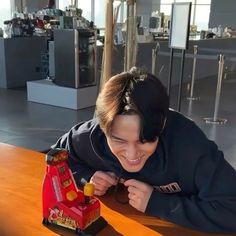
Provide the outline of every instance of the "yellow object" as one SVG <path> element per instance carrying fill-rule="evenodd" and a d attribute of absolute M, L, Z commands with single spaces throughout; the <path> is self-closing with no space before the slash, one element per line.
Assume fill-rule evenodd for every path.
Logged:
<path fill-rule="evenodd" d="M 84 186 L 84 194 L 85 196 L 89 196 L 89 197 L 94 195 L 94 185 L 90 183 L 86 183 Z"/>
<path fill-rule="evenodd" d="M 62 186 L 65 188 L 69 186 L 71 184 L 71 180 L 69 179 L 67 179 L 62 182 Z"/>
<path fill-rule="evenodd" d="M 67 200 L 72 201 L 76 199 L 77 197 L 77 193 L 74 191 L 72 190 L 68 192 L 67 191 L 66 196 Z"/>

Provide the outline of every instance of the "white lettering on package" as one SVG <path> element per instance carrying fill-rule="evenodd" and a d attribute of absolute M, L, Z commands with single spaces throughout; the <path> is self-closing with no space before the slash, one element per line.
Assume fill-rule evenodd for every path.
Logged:
<path fill-rule="evenodd" d="M 177 182 L 174 182 L 166 185 L 156 186 L 153 187 L 156 189 L 160 192 L 163 193 L 174 193 L 181 192 L 181 189 Z"/>

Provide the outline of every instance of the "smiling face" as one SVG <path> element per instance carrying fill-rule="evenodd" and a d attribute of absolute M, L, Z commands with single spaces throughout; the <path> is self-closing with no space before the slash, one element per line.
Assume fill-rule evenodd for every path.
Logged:
<path fill-rule="evenodd" d="M 117 115 L 113 121 L 111 129 L 110 135 L 107 135 L 107 139 L 108 145 L 112 152 L 117 158 L 121 164 L 124 169 L 129 172 L 136 172 L 140 171 L 143 167 L 148 158 L 153 154 L 156 148 L 158 143 L 158 139 L 153 142 L 147 142 L 141 143 L 139 139 L 140 127 L 140 120 L 138 115 Z"/>

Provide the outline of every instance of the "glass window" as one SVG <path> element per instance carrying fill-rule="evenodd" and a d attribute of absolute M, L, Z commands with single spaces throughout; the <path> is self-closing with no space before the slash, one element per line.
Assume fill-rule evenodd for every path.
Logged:
<path fill-rule="evenodd" d="M 6 20 L 11 20 L 11 10 L 10 1 L 1 1 L 0 16 L 0 26 L 3 30 L 4 26 L 3 22 Z"/>
<path fill-rule="evenodd" d="M 105 5 L 106 1 L 102 0 L 96 0 L 95 3 L 95 25 L 99 28 L 104 28 L 105 26 L 105 13 L 106 15 L 105 11 L 106 11 L 105 7 L 106 7 Z"/>
<path fill-rule="evenodd" d="M 81 8 L 83 12 L 82 11 L 82 16 L 86 18 L 87 20 L 91 21 L 91 1 L 89 0 L 79 0 L 78 3 L 78 8 Z M 96 10 L 96 7 L 95 8 Z"/>
<path fill-rule="evenodd" d="M 192 2 L 192 6 L 195 2 L 195 0 L 189 0 L 186 2 Z M 177 3 L 178 2 L 183 2 L 183 0 L 176 0 L 175 2 Z"/>
<path fill-rule="evenodd" d="M 195 24 L 194 19 L 194 13 L 196 6 L 197 5 L 192 4 L 191 9 L 190 23 L 190 25 L 194 25 Z"/>
<path fill-rule="evenodd" d="M 166 5 L 161 5 L 160 8 L 160 12 L 165 14 L 166 15 L 171 15 L 171 13 L 172 5 L 170 4 Z"/>
<path fill-rule="evenodd" d="M 207 30 L 208 28 L 209 16 L 210 12 L 211 0 L 188 0 L 192 2 L 191 15 L 191 19 L 190 24 L 194 24 L 198 26 L 198 31 L 203 30 Z M 171 15 L 171 11 L 172 3 L 177 2 L 183 2 L 183 0 L 161 0 L 161 2 L 160 11 L 164 13 L 166 15 Z M 195 16 L 195 20 L 194 18 Z"/>
<path fill-rule="evenodd" d="M 91 1 L 85 0 L 87 1 L 83 0 L 79 0 L 78 3 L 78 8 L 81 8 L 83 12 L 82 11 L 82 16 L 86 18 L 86 19 L 90 21 L 91 19 Z M 64 11 L 66 7 L 67 7 L 71 4 L 71 0 L 60 0 L 59 3 L 59 9 L 60 9 Z"/>
<path fill-rule="evenodd" d="M 196 4 L 203 4 L 210 5 L 211 4 L 211 0 L 196 0 Z"/>
<path fill-rule="evenodd" d="M 106 1 L 102 0 L 95 0 L 95 25 L 99 28 L 104 28 L 105 26 L 105 21 Z M 78 8 L 81 8 L 83 11 L 83 17 L 90 21 L 91 19 L 91 0 L 78 0 Z M 59 0 L 59 9 L 64 10 L 65 10 L 65 7 L 70 5 L 71 4 L 71 0 Z M 123 13 L 123 17 L 125 21 L 126 15 L 126 3 L 124 3 Z M 120 5 L 119 9 L 118 22 L 122 21 L 121 20 L 121 11 L 122 9 Z M 115 0 L 114 2 L 114 6 L 116 6 L 120 4 L 120 0 Z"/>
<path fill-rule="evenodd" d="M 173 0 L 161 0 L 161 5 L 166 4 L 171 4 L 175 1 Z"/>
<path fill-rule="evenodd" d="M 105 26 L 106 8 L 106 1 L 102 0 L 96 0 L 95 3 L 95 23 L 98 28 L 104 28 Z M 121 4 L 122 4 L 120 0 L 115 0 L 113 3 L 113 14 L 115 14 L 115 9 L 117 9 L 119 10 L 117 20 L 118 24 L 120 22 L 124 22 L 126 18 L 126 14 L 127 10 L 126 2 L 123 2 L 123 9 Z"/>
<path fill-rule="evenodd" d="M 203 30 L 207 30 L 208 28 L 209 19 L 210 11 L 210 5 L 196 5 L 196 9 L 195 22 L 196 26 L 197 24 L 197 29 L 198 31 Z"/>
<path fill-rule="evenodd" d="M 69 0 L 60 0 L 59 3 L 59 9 L 63 10 L 64 11 L 66 7 L 70 5 L 71 1 Z"/>
<path fill-rule="evenodd" d="M 126 2 L 122 2 L 122 4 L 121 2 L 119 6 L 119 4 L 113 4 L 114 7 L 116 7 L 116 5 L 118 5 L 118 9 L 119 9 L 118 13 L 117 22 L 120 23 L 124 23 L 127 17 L 127 6 Z M 114 13 L 115 15 L 115 10 Z M 115 1 L 113 2 L 115 3 Z"/>

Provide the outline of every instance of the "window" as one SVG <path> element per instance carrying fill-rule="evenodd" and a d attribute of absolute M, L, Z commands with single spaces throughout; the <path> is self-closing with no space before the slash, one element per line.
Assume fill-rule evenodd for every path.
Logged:
<path fill-rule="evenodd" d="M 106 1 L 102 0 L 96 0 L 95 3 L 95 23 L 98 28 L 104 28 L 105 26 L 106 8 Z M 113 10 L 118 7 L 119 8 L 118 21 L 119 22 L 125 21 L 127 8 L 125 2 L 124 2 L 122 7 L 121 3 L 122 5 L 121 1 L 117 0 L 115 0 L 113 4 Z M 115 11 L 113 11 L 113 14 L 115 14 Z M 122 8 L 123 6 L 123 10 Z M 122 18 L 124 19 L 121 19 Z"/>
<path fill-rule="evenodd" d="M 160 11 L 161 12 L 165 14 L 166 15 L 171 15 L 172 3 L 175 1 L 171 0 L 161 0 Z"/>
<path fill-rule="evenodd" d="M 116 8 L 119 9 L 118 13 L 117 22 L 120 23 L 124 23 L 126 19 L 127 15 L 127 6 L 126 2 L 118 0 L 115 0 L 113 4 L 114 13 L 115 15 L 115 10 Z"/>
<path fill-rule="evenodd" d="M 83 11 L 82 16 L 86 18 L 87 20 L 91 21 L 91 0 L 78 0 L 78 8 L 81 8 Z"/>
<path fill-rule="evenodd" d="M 3 22 L 6 20 L 11 20 L 11 6 L 10 2 L 12 1 L 1 1 L 0 16 L 0 26 L 3 30 L 4 26 Z"/>
<path fill-rule="evenodd" d="M 192 6 L 195 2 L 195 0 L 189 0 L 185 2 L 187 2 L 192 2 Z M 183 0 L 175 0 L 176 4 L 178 2 L 184 2 Z"/>
<path fill-rule="evenodd" d="M 202 30 L 206 30 L 208 29 L 208 25 L 210 12 L 210 5 L 196 5 L 196 10 L 195 21 L 195 25 L 197 25 L 197 29 L 198 31 Z"/>
<path fill-rule="evenodd" d="M 86 19 L 90 21 L 91 19 L 91 1 L 89 0 L 79 0 L 78 3 L 78 8 L 82 9 L 83 13 L 82 11 L 82 16 L 86 18 Z M 59 9 L 63 10 L 64 11 L 66 7 L 67 7 L 71 4 L 71 0 L 59 0 Z"/>
<path fill-rule="evenodd" d="M 211 4 L 211 0 L 195 0 L 197 1 L 197 5 L 198 4 L 210 5 Z"/>
<path fill-rule="evenodd" d="M 191 17 L 191 19 L 190 24 L 194 24 L 197 25 L 197 29 L 198 31 L 203 30 L 207 30 L 208 28 L 209 16 L 210 12 L 211 0 L 190 0 L 188 1 L 192 2 Z M 164 13 L 166 15 L 171 15 L 171 9 L 172 3 L 177 2 L 183 2 L 183 0 L 161 0 L 160 11 Z"/>
<path fill-rule="evenodd" d="M 161 0 L 161 5 L 168 4 L 166 5 L 171 5 L 174 1 L 175 0 Z"/>
<path fill-rule="evenodd" d="M 59 9 L 63 10 L 64 11 L 67 6 L 70 6 L 68 5 L 72 2 L 69 0 L 60 0 L 59 3 Z"/>
<path fill-rule="evenodd" d="M 97 27 L 98 28 L 104 28 L 105 26 L 105 9 L 106 11 L 105 7 L 106 7 L 105 5 L 106 1 L 102 0 L 96 0 L 95 3 L 95 24 Z"/>
<path fill-rule="evenodd" d="M 172 5 L 170 4 L 162 4 L 160 8 L 160 12 L 164 13 L 166 15 L 171 15 L 171 13 Z"/>

